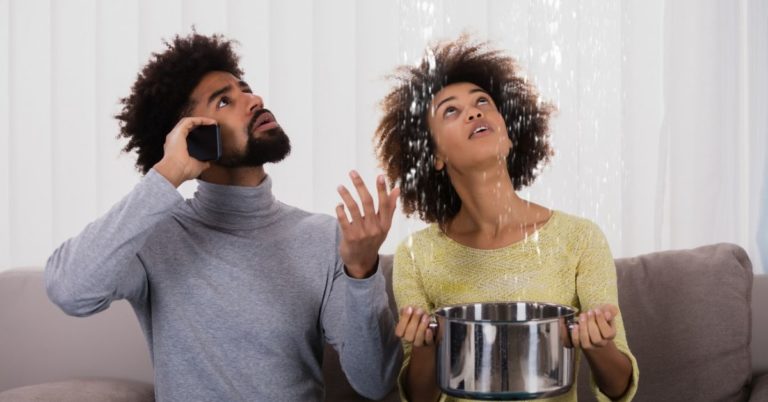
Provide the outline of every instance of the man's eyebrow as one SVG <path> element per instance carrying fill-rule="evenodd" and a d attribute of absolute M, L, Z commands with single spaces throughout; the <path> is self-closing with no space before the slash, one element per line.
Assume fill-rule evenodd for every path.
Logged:
<path fill-rule="evenodd" d="M 207 105 L 209 105 L 217 98 L 221 95 L 228 92 L 232 89 L 232 85 L 228 85 L 226 86 L 213 92 L 209 97 L 207 103 Z"/>
<path fill-rule="evenodd" d="M 240 89 L 244 92 L 252 93 L 252 91 L 250 87 L 246 82 L 241 80 L 238 84 L 239 84 Z"/>

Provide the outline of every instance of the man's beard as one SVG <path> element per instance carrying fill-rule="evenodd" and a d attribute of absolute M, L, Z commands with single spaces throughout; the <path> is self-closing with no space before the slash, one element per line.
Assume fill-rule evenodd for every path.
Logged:
<path fill-rule="evenodd" d="M 233 155 L 225 155 L 216 163 L 222 166 L 231 168 L 244 167 L 255 167 L 262 166 L 266 163 L 275 163 L 281 161 L 290 154 L 291 149 L 290 140 L 281 127 L 276 127 L 260 133 L 255 136 L 251 134 L 249 129 L 247 134 L 248 138 L 244 152 Z M 258 113 L 253 120 L 258 117 Z M 250 123 L 249 128 L 253 126 Z"/>

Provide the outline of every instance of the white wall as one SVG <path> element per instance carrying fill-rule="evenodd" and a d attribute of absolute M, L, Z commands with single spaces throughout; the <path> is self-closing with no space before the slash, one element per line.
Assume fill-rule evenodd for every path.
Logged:
<path fill-rule="evenodd" d="M 112 117 L 150 53 L 164 49 L 161 39 L 188 32 L 193 24 L 200 33 L 220 32 L 239 41 L 245 78 L 278 117 L 292 139 L 294 150 L 288 160 L 266 169 L 274 177 L 276 195 L 287 203 L 330 215 L 338 201 L 336 186 L 348 183 L 347 171 L 357 168 L 371 184 L 378 171 L 371 139 L 379 116 L 378 102 L 391 86 L 385 77 L 399 64 L 417 62 L 426 43 L 468 32 L 480 39 L 489 39 L 519 59 L 527 76 L 560 110 L 552 122 L 552 136 L 557 155 L 538 181 L 522 194 L 543 204 L 596 220 L 606 233 L 616 256 L 629 256 L 661 249 L 690 247 L 721 241 L 735 242 L 746 248 L 757 265 L 759 257 L 756 235 L 764 202 L 759 199 L 765 180 L 766 131 L 768 7 L 759 0 L 720 1 L 714 0 L 434 0 L 326 1 L 230 0 L 226 1 L 174 0 L 101 1 L 97 0 L 0 0 L 0 268 L 42 264 L 55 247 L 108 209 L 139 180 L 131 155 L 121 154 L 116 121 Z M 383 251 L 390 252 L 408 233 L 424 225 L 398 216 Z M 188 197 L 194 192 L 194 182 L 180 190 Z"/>

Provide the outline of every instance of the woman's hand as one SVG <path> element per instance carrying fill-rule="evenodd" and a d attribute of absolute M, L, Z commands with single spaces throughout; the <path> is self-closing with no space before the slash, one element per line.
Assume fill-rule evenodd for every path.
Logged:
<path fill-rule="evenodd" d="M 610 304 L 602 304 L 586 312 L 579 314 L 578 321 L 573 327 L 571 331 L 572 340 L 574 347 L 579 347 L 584 350 L 589 350 L 601 348 L 607 346 L 616 337 L 616 331 L 614 319 L 619 313 L 618 307 Z"/>
<path fill-rule="evenodd" d="M 434 344 L 434 336 L 433 332 L 429 327 L 430 319 L 430 315 L 421 308 L 416 308 L 412 306 L 406 306 L 400 310 L 400 319 L 395 330 L 395 334 L 404 341 L 411 343 L 415 347 L 428 346 Z"/>

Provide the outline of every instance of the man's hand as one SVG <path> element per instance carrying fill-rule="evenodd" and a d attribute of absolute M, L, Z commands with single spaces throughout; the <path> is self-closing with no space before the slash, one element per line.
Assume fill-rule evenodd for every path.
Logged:
<path fill-rule="evenodd" d="M 164 146 L 164 154 L 162 159 L 158 163 L 154 165 L 154 169 L 164 177 L 176 187 L 178 187 L 184 182 L 197 177 L 210 166 L 210 162 L 201 162 L 189 155 L 187 145 L 187 137 L 190 131 L 195 127 L 199 125 L 216 124 L 214 119 L 203 117 L 184 117 L 177 124 L 170 133 L 166 136 Z"/>
<path fill-rule="evenodd" d="M 373 274 L 378 257 L 378 251 L 386 236 L 391 226 L 392 218 L 400 191 L 398 187 L 387 193 L 385 181 L 383 176 L 379 176 L 377 180 L 378 200 L 379 211 L 377 212 L 374 207 L 373 198 L 368 191 L 362 179 L 356 171 L 351 171 L 350 176 L 359 196 L 363 209 L 362 213 L 349 191 L 343 186 L 339 186 L 338 191 L 344 202 L 336 207 L 336 212 L 342 233 L 340 253 L 349 275 L 358 279 L 367 277 Z M 344 206 L 345 204 L 351 216 L 351 222 L 345 211 Z"/>

